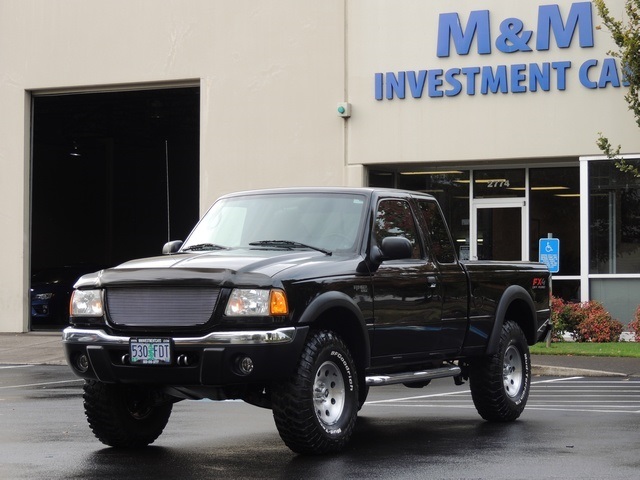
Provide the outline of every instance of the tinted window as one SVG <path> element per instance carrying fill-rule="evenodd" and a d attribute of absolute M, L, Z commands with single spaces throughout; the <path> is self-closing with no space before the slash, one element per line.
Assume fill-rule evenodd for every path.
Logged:
<path fill-rule="evenodd" d="M 420 258 L 421 254 L 415 222 L 408 202 L 397 200 L 384 200 L 379 203 L 376 219 L 374 233 L 377 244 L 381 245 L 383 238 L 391 236 L 402 236 L 408 239 L 411 243 L 413 247 L 412 258 Z"/>
<path fill-rule="evenodd" d="M 430 246 L 433 257 L 440 263 L 451 263 L 455 262 L 455 257 L 453 248 L 446 225 L 436 202 L 430 201 L 419 201 L 418 203 L 422 217 L 424 220 L 428 230 L 428 234 L 430 241 Z"/>

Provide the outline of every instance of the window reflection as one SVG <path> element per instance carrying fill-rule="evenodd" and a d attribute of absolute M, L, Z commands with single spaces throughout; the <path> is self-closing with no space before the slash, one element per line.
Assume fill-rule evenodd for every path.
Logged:
<path fill-rule="evenodd" d="M 580 202 L 579 167 L 561 167 L 557 168 L 530 168 L 530 205 L 529 209 L 530 221 L 530 260 L 537 260 L 539 256 L 539 239 L 547 237 L 549 233 L 560 240 L 560 270 L 557 275 L 578 275 L 580 271 L 580 227 L 579 220 Z"/>
<path fill-rule="evenodd" d="M 408 239 L 411 243 L 413 248 L 412 253 L 412 258 L 421 258 L 421 250 L 419 245 L 417 231 L 412 213 L 409 205 L 406 201 L 392 200 L 384 200 L 379 203 L 378 208 L 375 225 L 375 240 L 378 245 L 382 245 L 382 240 L 387 237 L 394 236 L 402 236 Z"/>
<path fill-rule="evenodd" d="M 525 169 L 521 168 L 519 169 L 478 170 L 474 172 L 474 198 L 502 198 L 525 197 Z"/>
<path fill-rule="evenodd" d="M 432 168 L 424 171 L 402 171 L 396 175 L 397 188 L 423 192 L 433 195 L 437 199 L 450 230 L 459 257 L 464 260 L 469 258 L 469 202 L 470 174 L 469 170 L 443 169 L 436 169 Z M 374 178 L 370 177 L 370 186 L 381 186 L 374 182 L 384 177 L 378 177 Z"/>
<path fill-rule="evenodd" d="M 432 201 L 419 200 L 418 203 L 422 217 L 427 227 L 430 240 L 431 253 L 436 260 L 440 263 L 451 263 L 455 262 L 455 256 L 452 247 L 447 228 L 436 203 Z"/>
<path fill-rule="evenodd" d="M 613 161 L 595 161 L 589 163 L 589 218 L 590 252 L 590 273 L 605 274 L 628 273 L 640 273 L 640 178 L 636 178 L 632 174 L 618 171 Z M 640 161 L 628 161 L 634 165 L 640 165 Z"/>

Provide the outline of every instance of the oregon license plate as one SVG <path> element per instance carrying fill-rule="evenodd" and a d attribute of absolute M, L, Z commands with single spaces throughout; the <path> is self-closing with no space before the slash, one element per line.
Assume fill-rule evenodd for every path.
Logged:
<path fill-rule="evenodd" d="M 171 364 L 171 341 L 167 338 L 130 338 L 130 362 L 133 364 L 149 364 L 162 365 Z"/>

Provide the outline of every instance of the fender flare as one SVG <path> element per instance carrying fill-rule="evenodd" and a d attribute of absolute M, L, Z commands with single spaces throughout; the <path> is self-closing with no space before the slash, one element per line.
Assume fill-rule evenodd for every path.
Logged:
<path fill-rule="evenodd" d="M 342 308 L 350 312 L 356 320 L 354 327 L 363 344 L 358 350 L 360 351 L 365 368 L 369 367 L 371 357 L 370 342 L 365 320 L 363 315 L 360 309 L 353 299 L 344 293 L 337 291 L 330 291 L 321 294 L 310 302 L 302 314 L 298 322 L 301 325 L 311 325 L 324 313 L 330 309 L 335 308 Z"/>
<path fill-rule="evenodd" d="M 494 325 L 488 341 L 486 353 L 489 355 L 496 353 L 507 310 L 515 300 L 523 301 L 527 306 L 530 313 L 529 319 L 518 322 L 523 331 L 528 342 L 531 346 L 531 339 L 535 339 L 535 329 L 536 309 L 533 301 L 529 293 L 522 287 L 518 285 L 511 285 L 505 291 L 500 299 L 498 306 L 496 310 Z"/>

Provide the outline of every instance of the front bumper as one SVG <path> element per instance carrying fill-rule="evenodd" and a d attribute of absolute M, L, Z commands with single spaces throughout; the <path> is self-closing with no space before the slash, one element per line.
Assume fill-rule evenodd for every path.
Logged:
<path fill-rule="evenodd" d="M 171 337 L 173 356 L 171 365 L 131 365 L 128 361 L 130 337 L 111 335 L 102 330 L 68 327 L 63 332 L 63 342 L 68 362 L 75 374 L 83 378 L 93 379 L 108 383 L 128 383 L 176 386 L 219 386 L 269 382 L 286 378 L 294 369 L 304 344 L 308 327 L 291 327 L 262 331 L 215 332 L 199 337 Z M 239 367 L 239 361 L 248 356 L 255 366 L 250 374 L 243 373 Z M 150 336 L 167 337 L 154 334 Z"/>

